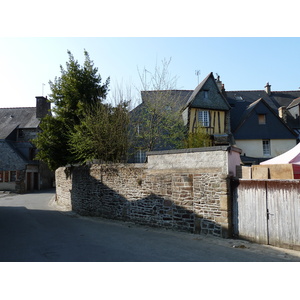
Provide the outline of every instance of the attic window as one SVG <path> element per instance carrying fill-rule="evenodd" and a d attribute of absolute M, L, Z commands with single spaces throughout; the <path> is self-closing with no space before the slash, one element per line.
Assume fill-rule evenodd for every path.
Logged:
<path fill-rule="evenodd" d="M 258 121 L 260 125 L 265 125 L 266 123 L 266 115 L 264 114 L 259 114 L 258 117 Z"/>
<path fill-rule="evenodd" d="M 19 130 L 19 137 L 24 137 L 24 133 L 23 130 Z"/>
<path fill-rule="evenodd" d="M 208 99 L 208 90 L 204 90 L 203 92 L 204 94 L 204 98 L 207 99 Z"/>

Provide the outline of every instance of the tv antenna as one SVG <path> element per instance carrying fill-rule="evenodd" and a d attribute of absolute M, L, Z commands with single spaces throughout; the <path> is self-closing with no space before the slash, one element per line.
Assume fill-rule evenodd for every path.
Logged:
<path fill-rule="evenodd" d="M 45 84 L 43 82 L 42 84 L 42 96 L 44 96 L 44 88 Z"/>
<path fill-rule="evenodd" d="M 201 73 L 201 71 L 199 70 L 195 70 L 195 76 L 196 74 L 198 81 L 198 85 L 199 83 L 199 77 Z"/>

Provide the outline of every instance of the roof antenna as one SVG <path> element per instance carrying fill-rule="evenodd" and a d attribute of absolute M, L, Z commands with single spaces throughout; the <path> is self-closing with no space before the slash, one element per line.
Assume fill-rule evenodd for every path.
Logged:
<path fill-rule="evenodd" d="M 200 70 L 195 70 L 195 75 L 197 76 L 198 80 L 198 86 L 199 84 L 199 75 L 201 74 Z"/>
<path fill-rule="evenodd" d="M 44 96 L 44 88 L 45 84 L 43 82 L 42 84 L 42 96 Z"/>

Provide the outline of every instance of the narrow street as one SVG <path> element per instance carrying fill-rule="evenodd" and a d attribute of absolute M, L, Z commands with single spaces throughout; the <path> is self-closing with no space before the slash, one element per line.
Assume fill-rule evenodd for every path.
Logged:
<path fill-rule="evenodd" d="M 245 241 L 230 239 L 224 239 L 201 235 L 195 235 L 187 233 L 136 225 L 132 223 L 95 218 L 79 216 L 72 212 L 58 210 L 50 200 L 54 194 L 54 190 L 22 195 L 0 193 L 0 236 L 1 240 L 0 255 L 0 262 L 279 262 L 300 261 L 300 252 L 255 244 Z"/>

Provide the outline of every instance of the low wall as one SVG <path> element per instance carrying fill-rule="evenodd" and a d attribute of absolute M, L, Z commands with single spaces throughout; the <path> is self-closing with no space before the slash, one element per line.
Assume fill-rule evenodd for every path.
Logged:
<path fill-rule="evenodd" d="M 251 167 L 245 166 L 237 166 L 237 176 L 238 178 L 247 179 L 251 179 L 255 180 L 264 179 L 262 180 L 268 179 L 279 180 L 292 179 L 297 178 L 294 173 L 294 169 L 292 164 L 275 164 L 273 165 L 252 165 Z"/>
<path fill-rule="evenodd" d="M 225 148 L 211 151 L 207 150 L 203 151 L 199 149 L 197 153 L 198 158 L 195 160 L 195 153 L 177 153 L 163 152 L 148 154 L 148 164 L 108 164 L 59 168 L 56 172 L 56 199 L 59 205 L 67 206 L 81 215 L 98 216 L 114 219 L 126 220 L 153 226 L 166 227 L 197 233 L 202 233 L 225 237 L 230 236 L 231 226 L 231 209 L 229 199 L 230 189 L 228 166 L 228 157 L 240 153 Z M 213 159 L 207 160 L 214 151 Z M 183 154 L 181 158 L 177 154 Z"/>

